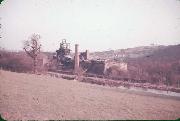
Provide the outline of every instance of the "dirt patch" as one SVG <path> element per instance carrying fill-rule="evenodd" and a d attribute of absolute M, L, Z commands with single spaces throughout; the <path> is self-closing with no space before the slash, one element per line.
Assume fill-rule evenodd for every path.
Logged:
<path fill-rule="evenodd" d="M 3 71 L 1 71 L 0 78 L 0 112 L 2 116 L 6 119 L 11 120 L 26 120 L 35 119 L 39 120 L 52 119 L 176 119 L 180 117 L 180 101 L 175 99 L 167 98 L 163 98 L 160 96 L 154 96 L 146 95 L 146 93 L 143 95 L 132 93 L 116 88 L 104 87 L 99 85 L 95 85 L 69 80 L 40 75 L 21 74 Z"/>

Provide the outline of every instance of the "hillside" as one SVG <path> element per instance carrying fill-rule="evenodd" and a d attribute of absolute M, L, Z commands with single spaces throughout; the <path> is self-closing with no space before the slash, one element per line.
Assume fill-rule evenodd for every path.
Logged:
<path fill-rule="evenodd" d="M 159 45 L 161 46 L 143 46 L 132 48 L 122 49 L 106 51 L 98 52 L 91 53 L 91 58 L 98 59 L 98 58 L 103 59 L 118 59 L 120 60 L 122 56 L 123 53 L 126 60 L 131 59 L 133 59 L 145 57 L 153 57 L 151 58 L 156 59 L 160 57 L 173 58 L 179 59 L 180 57 L 180 45 L 173 45 L 165 46 Z"/>
<path fill-rule="evenodd" d="M 106 87 L 84 83 L 81 82 L 55 78 L 43 75 L 35 75 L 10 72 L 4 71 L 0 71 L 0 112 L 3 117 L 8 120 L 18 120 L 36 119 L 40 120 L 55 119 L 176 119 L 180 117 L 180 100 L 166 96 L 163 96 L 147 93 L 134 92 L 126 90 L 115 88 Z"/>
<path fill-rule="evenodd" d="M 112 59 L 116 58 L 117 59 L 121 59 L 123 53 L 124 55 L 124 57 L 127 58 L 134 58 L 143 57 L 154 53 L 155 51 L 164 49 L 165 48 L 167 47 L 165 46 L 141 46 L 137 47 L 124 49 L 112 50 L 108 51 L 96 52 L 90 54 L 92 58 L 96 59 L 100 58 L 101 59 Z"/>
<path fill-rule="evenodd" d="M 159 59 L 169 61 L 176 61 L 180 60 L 180 43 L 179 45 L 175 45 L 167 46 L 164 48 L 154 51 L 154 53 L 152 53 L 145 57 L 151 58 L 149 59 L 155 60 Z"/>

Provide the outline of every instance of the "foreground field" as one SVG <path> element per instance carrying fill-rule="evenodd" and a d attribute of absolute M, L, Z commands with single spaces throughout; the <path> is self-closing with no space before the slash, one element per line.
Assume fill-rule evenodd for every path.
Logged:
<path fill-rule="evenodd" d="M 11 72 L 1 71 L 0 74 L 0 114 L 6 119 L 23 119 L 21 120 L 30 119 L 176 119 L 180 117 L 180 101 L 179 99 L 163 96 L 154 95 L 146 93 L 137 93 L 126 90 L 115 88 L 106 87 L 84 83 L 80 82 L 54 78 L 48 76 L 24 74 L 20 74 Z"/>

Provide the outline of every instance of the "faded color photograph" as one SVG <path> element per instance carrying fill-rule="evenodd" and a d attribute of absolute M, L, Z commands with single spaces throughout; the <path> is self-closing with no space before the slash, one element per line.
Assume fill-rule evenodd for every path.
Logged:
<path fill-rule="evenodd" d="M 180 119 L 180 0 L 1 0 L 0 3 L 0 116 L 1 120 L 173 120 Z"/>

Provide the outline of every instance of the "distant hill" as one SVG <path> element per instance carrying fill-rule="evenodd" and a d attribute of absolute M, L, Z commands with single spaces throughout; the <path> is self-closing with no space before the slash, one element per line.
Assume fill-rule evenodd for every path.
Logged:
<path fill-rule="evenodd" d="M 180 45 L 175 45 L 165 46 L 161 45 L 159 46 L 143 46 L 132 48 L 122 49 L 106 51 L 99 52 L 95 52 L 90 54 L 91 58 L 96 59 L 114 59 L 121 60 L 123 57 L 125 60 L 132 59 L 142 58 L 146 57 L 154 59 L 157 58 L 161 57 L 166 58 L 180 58 Z"/>
<path fill-rule="evenodd" d="M 167 46 L 158 50 L 154 51 L 153 53 L 146 56 L 147 57 L 152 60 L 158 60 L 156 59 L 163 61 L 179 61 L 180 59 L 180 44 L 178 45 L 173 45 Z"/>

